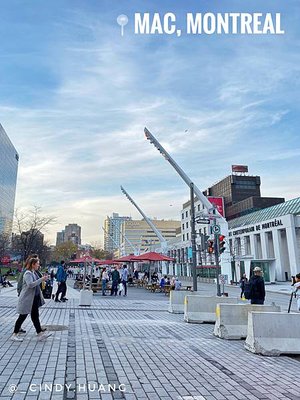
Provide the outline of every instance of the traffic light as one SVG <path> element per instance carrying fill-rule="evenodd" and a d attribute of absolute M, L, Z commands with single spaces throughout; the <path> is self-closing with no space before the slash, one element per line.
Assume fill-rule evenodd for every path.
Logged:
<path fill-rule="evenodd" d="M 214 244 L 213 240 L 208 240 L 208 253 L 211 254 L 214 252 Z"/>
<path fill-rule="evenodd" d="M 219 235 L 219 254 L 222 254 L 225 250 L 225 236 L 223 235 Z"/>

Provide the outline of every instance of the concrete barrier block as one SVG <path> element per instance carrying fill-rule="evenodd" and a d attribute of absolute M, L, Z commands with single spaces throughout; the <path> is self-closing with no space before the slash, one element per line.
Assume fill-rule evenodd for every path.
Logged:
<path fill-rule="evenodd" d="M 216 321 L 214 329 L 214 335 L 221 338 L 230 340 L 231 339 L 243 339 L 247 337 L 248 321 L 248 313 L 252 311 L 273 312 L 281 312 L 280 306 L 272 305 L 262 305 L 240 304 L 227 304 L 217 304 L 216 311 Z"/>
<path fill-rule="evenodd" d="M 185 296 L 190 295 L 190 296 L 199 295 L 200 292 L 193 292 L 185 290 L 171 290 L 170 292 L 169 303 L 168 312 L 173 313 L 183 314 L 184 312 L 184 302 Z"/>
<path fill-rule="evenodd" d="M 191 323 L 216 322 L 216 305 L 219 303 L 225 303 L 238 304 L 238 298 L 234 298 L 213 296 L 191 296 L 187 295 L 185 300 L 184 307 L 184 320 Z"/>
<path fill-rule="evenodd" d="M 282 354 L 300 354 L 300 313 L 256 312 L 250 312 L 248 318 L 248 332 L 244 347 L 251 352 L 268 356 L 278 356 Z"/>

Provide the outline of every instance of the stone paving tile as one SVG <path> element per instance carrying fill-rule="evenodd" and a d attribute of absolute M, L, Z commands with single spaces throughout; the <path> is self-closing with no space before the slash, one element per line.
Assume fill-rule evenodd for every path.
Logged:
<path fill-rule="evenodd" d="M 95 295 L 92 307 L 88 309 L 79 308 L 78 298 L 73 298 L 67 303 L 59 304 L 49 301 L 41 310 L 41 319 L 43 324 L 68 326 L 69 330 L 53 332 L 53 337 L 42 343 L 37 342 L 30 319 L 25 321 L 24 328 L 29 332 L 25 335 L 23 343 L 12 343 L 9 338 L 16 316 L 15 311 L 16 299 L 12 297 L 1 297 L 2 313 L 0 317 L 0 338 L 2 357 L 0 361 L 0 399 L 36 399 L 65 400 L 74 398 L 74 393 L 59 393 L 54 390 L 50 394 L 43 392 L 37 394 L 29 391 L 29 384 L 64 384 L 73 381 L 77 400 L 102 399 L 170 399 L 174 400 L 251 399 L 300 399 L 299 391 L 293 386 L 300 374 L 300 362 L 288 357 L 265 358 L 249 353 L 244 350 L 242 341 L 223 341 L 212 336 L 213 325 L 195 325 L 184 323 L 182 316 L 167 313 L 167 299 L 159 294 L 143 295 L 143 289 L 136 289 L 135 296 L 140 295 L 140 299 L 99 298 Z M 79 386 L 89 384 L 126 386 L 126 392 L 98 392 L 89 390 L 79 391 Z M 19 390 L 27 390 L 26 395 L 17 392 L 12 396 L 8 391 L 8 384 L 19 384 Z"/>

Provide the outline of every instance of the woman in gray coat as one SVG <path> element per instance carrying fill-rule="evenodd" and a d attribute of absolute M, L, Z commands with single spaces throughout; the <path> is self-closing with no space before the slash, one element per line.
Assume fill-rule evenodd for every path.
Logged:
<path fill-rule="evenodd" d="M 12 340 L 17 341 L 23 341 L 23 339 L 18 336 L 22 323 L 24 322 L 28 314 L 31 314 L 31 318 L 35 328 L 38 336 L 38 340 L 42 340 L 46 339 L 49 335 L 44 333 L 42 330 L 39 318 L 39 307 L 45 303 L 40 287 L 41 282 L 46 281 L 48 278 L 47 274 L 40 278 L 36 271 L 39 269 L 39 259 L 33 258 L 26 264 L 26 270 L 23 277 L 23 283 L 21 292 L 18 300 L 17 311 L 19 316 L 15 324 Z"/>

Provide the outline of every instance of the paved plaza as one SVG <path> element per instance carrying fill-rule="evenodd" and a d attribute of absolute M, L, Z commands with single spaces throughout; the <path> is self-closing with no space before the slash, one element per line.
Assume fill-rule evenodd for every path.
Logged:
<path fill-rule="evenodd" d="M 25 321 L 23 328 L 27 330 L 23 342 L 12 342 L 10 338 L 16 317 L 15 310 L 17 299 L 14 288 L 2 289 L 0 296 L 1 313 L 0 338 L 1 347 L 0 368 L 0 400 L 43 399 L 59 400 L 72 399 L 82 400 L 95 399 L 139 399 L 207 400 L 262 399 L 300 399 L 299 383 L 300 361 L 298 357 L 265 357 L 255 355 L 244 350 L 244 341 L 227 341 L 213 337 L 213 324 L 188 324 L 183 321 L 183 315 L 167 313 L 168 299 L 163 293 L 150 293 L 141 288 L 129 288 L 128 297 L 103 297 L 99 294 L 94 295 L 92 307 L 79 307 L 79 292 L 68 287 L 68 303 L 56 303 L 49 299 L 41 310 L 41 322 L 54 334 L 46 341 L 38 343 L 30 318 Z M 267 302 L 275 301 L 287 309 L 288 295 L 268 292 Z M 204 294 L 214 293 L 216 287 L 207 284 L 200 287 Z M 238 295 L 238 288 L 229 288 L 230 295 Z"/>

